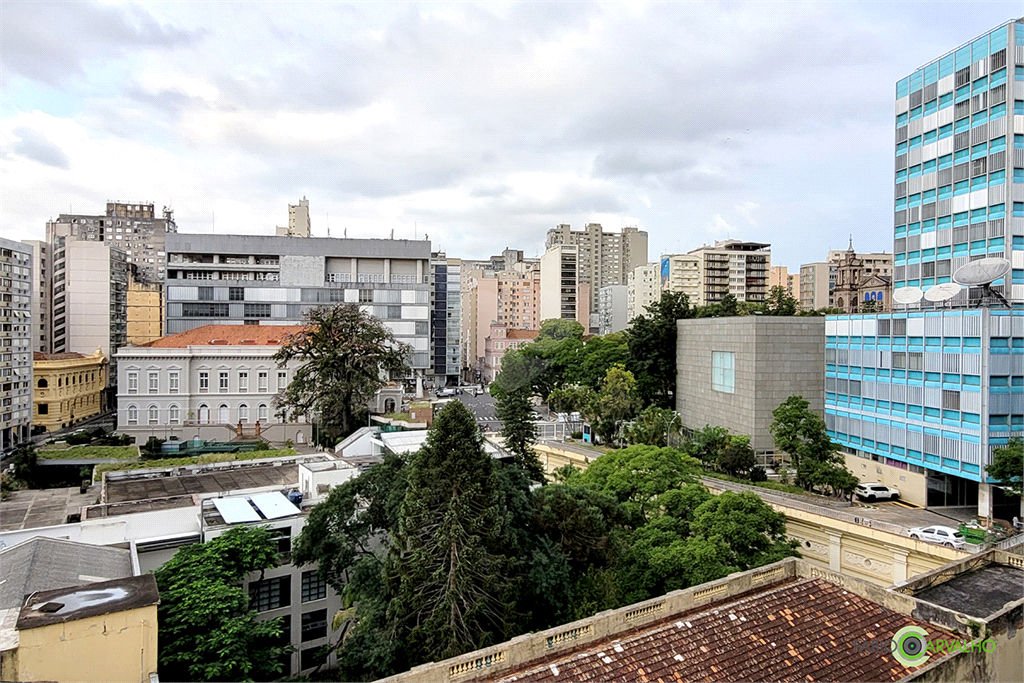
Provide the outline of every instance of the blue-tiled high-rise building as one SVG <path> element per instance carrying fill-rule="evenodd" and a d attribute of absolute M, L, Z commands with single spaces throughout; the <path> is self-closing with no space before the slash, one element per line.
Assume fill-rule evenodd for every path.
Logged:
<path fill-rule="evenodd" d="M 971 261 L 992 256 L 1009 259 L 1013 270 L 992 286 L 1009 300 L 1013 308 L 981 306 L 981 289 L 965 289 L 948 302 L 895 305 L 893 313 L 829 317 L 826 323 L 826 421 L 830 434 L 845 450 L 866 460 L 853 463 L 854 473 L 918 492 L 918 500 L 930 506 L 976 506 L 980 517 L 1019 515 L 1020 505 L 986 482 L 985 465 L 990 464 L 992 448 L 1024 434 L 1024 85 L 1024 21 L 1013 20 L 923 66 L 897 83 L 895 121 L 894 291 L 906 287 L 928 288 L 950 281 L 957 269 Z"/>

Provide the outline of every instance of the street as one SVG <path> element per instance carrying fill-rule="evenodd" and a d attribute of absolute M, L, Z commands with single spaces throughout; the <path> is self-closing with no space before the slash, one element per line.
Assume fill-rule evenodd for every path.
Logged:
<path fill-rule="evenodd" d="M 486 393 L 479 396 L 474 396 L 464 388 L 464 393 L 455 397 L 463 403 L 474 415 L 478 424 L 483 425 L 486 431 L 499 431 L 502 425 L 500 421 L 495 418 L 495 402 L 493 397 Z"/>

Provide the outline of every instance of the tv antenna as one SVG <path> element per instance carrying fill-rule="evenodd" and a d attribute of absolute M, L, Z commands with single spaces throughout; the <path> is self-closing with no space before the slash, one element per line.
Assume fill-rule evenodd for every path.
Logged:
<path fill-rule="evenodd" d="M 1002 278 L 1011 271 L 1011 264 L 1008 259 L 997 257 L 989 257 L 970 262 L 959 268 L 953 273 L 952 278 L 955 283 L 969 287 L 982 287 L 982 296 L 978 303 L 982 307 L 989 308 L 993 298 L 1009 309 L 1010 305 L 1000 292 L 994 290 L 990 287 L 993 282 Z"/>

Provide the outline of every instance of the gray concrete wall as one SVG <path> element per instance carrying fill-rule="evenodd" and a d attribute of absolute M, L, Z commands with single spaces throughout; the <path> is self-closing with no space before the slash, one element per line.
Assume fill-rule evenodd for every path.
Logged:
<path fill-rule="evenodd" d="M 339 257 L 398 258 L 429 259 L 431 254 L 430 242 L 425 240 L 307 238 L 249 235 L 225 235 L 186 233 L 168 233 L 166 237 L 166 252 L 171 253 L 202 253 L 272 255 L 297 255 Z"/>
<path fill-rule="evenodd" d="M 686 427 L 697 430 L 709 424 L 724 427 L 735 433 L 749 435 L 756 451 L 774 451 L 774 446 L 770 430 L 773 410 L 791 395 L 800 395 L 809 401 L 811 409 L 821 415 L 824 408 L 824 318 L 814 317 L 741 316 L 737 317 L 678 321 L 676 407 Z M 735 388 L 732 394 L 712 389 L 712 355 L 715 350 L 735 353 Z"/>

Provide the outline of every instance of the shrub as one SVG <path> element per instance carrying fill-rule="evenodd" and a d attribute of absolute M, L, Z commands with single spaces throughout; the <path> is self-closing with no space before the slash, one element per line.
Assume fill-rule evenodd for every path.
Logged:
<path fill-rule="evenodd" d="M 65 438 L 65 442 L 70 446 L 83 445 L 89 444 L 92 440 L 92 436 L 88 433 L 82 433 L 70 434 Z"/>
<path fill-rule="evenodd" d="M 753 482 L 762 482 L 767 481 L 767 476 L 766 472 L 764 468 L 760 466 L 754 466 L 749 472 L 748 478 Z"/>

